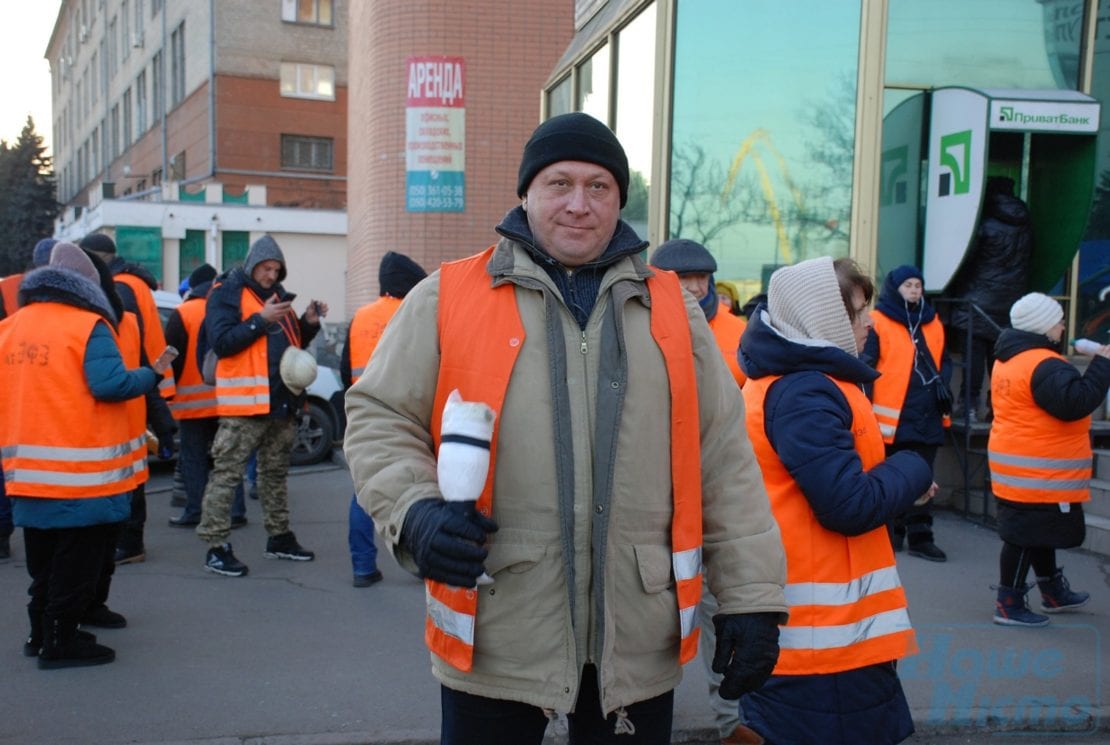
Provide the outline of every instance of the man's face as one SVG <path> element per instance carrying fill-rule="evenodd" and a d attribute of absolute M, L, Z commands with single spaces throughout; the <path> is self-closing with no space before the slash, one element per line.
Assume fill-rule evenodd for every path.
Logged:
<path fill-rule="evenodd" d="M 252 272 L 251 277 L 256 283 L 264 289 L 268 289 L 274 286 L 277 282 L 281 267 L 281 263 L 275 260 L 265 260 L 256 264 Z"/>
<path fill-rule="evenodd" d="M 851 303 L 856 312 L 855 318 L 852 322 L 852 328 L 855 339 L 858 354 L 862 352 L 866 343 L 868 332 L 872 325 L 871 315 L 863 289 L 857 286 L 853 288 L 851 295 Z"/>
<path fill-rule="evenodd" d="M 592 163 L 577 161 L 558 161 L 539 171 L 529 186 L 524 201 L 529 226 L 537 245 L 566 267 L 577 267 L 594 260 L 602 254 L 615 232 L 620 213 L 620 192 L 614 176 L 604 167 Z"/>
<path fill-rule="evenodd" d="M 686 273 L 679 275 L 679 281 L 682 287 L 693 295 L 699 302 L 708 295 L 709 287 L 709 282 L 710 274 L 706 273 L 696 273 Z"/>
<path fill-rule="evenodd" d="M 899 286 L 898 290 L 903 299 L 910 304 L 915 304 L 921 300 L 923 293 L 923 285 L 921 280 L 912 277 L 907 279 Z"/>

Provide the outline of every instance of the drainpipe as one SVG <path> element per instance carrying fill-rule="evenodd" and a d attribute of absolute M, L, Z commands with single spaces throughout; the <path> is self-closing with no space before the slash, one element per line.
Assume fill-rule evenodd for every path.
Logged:
<path fill-rule="evenodd" d="M 210 162 L 209 173 L 214 178 L 217 168 L 216 117 L 216 68 L 215 64 L 216 48 L 216 33 L 215 0 L 209 0 L 210 39 L 209 48 L 209 149 Z"/>
<path fill-rule="evenodd" d="M 161 119 L 162 177 L 163 184 L 167 179 L 168 175 L 167 110 L 167 103 L 169 96 L 166 84 L 166 73 L 169 61 L 167 57 L 167 25 L 168 5 L 164 2 L 161 11 L 162 43 L 161 49 L 162 65 L 160 79 L 160 84 L 162 95 L 161 105 L 159 114 Z"/>

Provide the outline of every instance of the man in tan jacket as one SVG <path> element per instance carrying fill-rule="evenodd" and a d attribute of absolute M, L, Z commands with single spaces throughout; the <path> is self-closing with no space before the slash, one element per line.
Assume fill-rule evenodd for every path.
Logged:
<path fill-rule="evenodd" d="M 653 272 L 639 257 L 646 245 L 618 215 L 628 191 L 629 173 L 624 150 L 605 124 L 576 112 L 541 123 L 525 147 L 517 182 L 521 202 L 501 220 L 498 245 L 477 256 L 444 265 L 410 293 L 386 330 L 362 378 L 348 391 L 345 449 L 359 500 L 400 565 L 427 580 L 428 610 L 425 627 L 434 674 L 442 685 L 442 743 L 539 744 L 553 712 L 568 712 L 571 742 L 669 743 L 674 689 L 697 647 L 696 611 L 703 571 L 719 605 L 716 667 L 724 674 L 723 695 L 732 699 L 761 685 L 778 659 L 778 624 L 785 621 L 783 548 L 744 426 L 743 406 L 697 302 L 682 293 L 673 274 Z M 443 500 L 435 456 L 444 441 L 490 450 L 489 476 L 474 508 Z M 492 408 L 496 425 L 489 440 L 441 433 L 441 415 L 452 390 Z M 475 585 L 484 570 L 493 583 Z"/>

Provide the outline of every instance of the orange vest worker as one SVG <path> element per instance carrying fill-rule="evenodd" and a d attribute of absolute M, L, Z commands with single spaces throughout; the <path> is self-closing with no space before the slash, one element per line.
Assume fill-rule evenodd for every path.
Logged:
<path fill-rule="evenodd" d="M 197 349 L 200 331 L 205 316 L 206 302 L 203 297 L 189 297 L 176 309 L 188 338 L 187 349 L 183 351 L 184 357 L 182 368 L 181 379 L 176 381 L 176 394 L 169 404 L 171 411 L 176 419 L 210 418 L 217 415 L 216 388 L 203 382 L 202 375 L 197 363 Z"/>
<path fill-rule="evenodd" d="M 402 300 L 386 295 L 359 309 L 352 320 L 350 328 L 350 354 L 352 383 L 356 382 L 363 373 L 366 365 L 388 323 L 400 306 Z"/>
<path fill-rule="evenodd" d="M 888 444 L 893 444 L 914 364 L 916 348 L 905 325 L 891 319 L 877 309 L 871 314 L 874 329 L 880 340 L 879 355 L 875 368 L 883 372 L 873 385 L 873 410 L 878 420 L 883 441 Z M 945 337 L 944 329 L 939 319 L 934 317 L 929 323 L 923 324 L 920 328 L 936 369 L 940 369 Z M 950 417 L 945 416 L 943 424 L 947 429 L 951 423 Z"/>

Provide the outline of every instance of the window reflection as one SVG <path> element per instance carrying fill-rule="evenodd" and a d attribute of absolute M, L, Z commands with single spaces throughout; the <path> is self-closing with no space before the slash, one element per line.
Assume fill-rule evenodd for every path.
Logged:
<path fill-rule="evenodd" d="M 704 0 L 696 3 L 679 3 L 677 11 L 669 237 L 686 237 L 704 243 L 718 260 L 717 280 L 737 281 L 741 303 L 757 291 L 776 266 L 822 255 L 847 255 L 850 219 L 859 23 L 859 6 L 815 0 L 750 0 L 744 4 L 743 24 L 725 24 L 722 19 L 737 18 L 731 0 Z M 740 33 L 744 41 L 742 56 L 737 46 Z"/>
<path fill-rule="evenodd" d="M 628 156 L 630 171 L 630 183 L 628 201 L 621 215 L 644 239 L 648 238 L 648 211 L 650 187 L 655 96 L 654 73 L 654 57 L 656 26 L 656 8 L 654 3 L 645 8 L 633 21 L 618 32 L 618 50 L 616 105 L 616 134 Z"/>
<path fill-rule="evenodd" d="M 576 110 L 586 113 L 608 124 L 609 113 L 608 86 L 610 68 L 610 60 L 609 45 L 605 44 L 587 60 L 578 66 L 578 93 Z"/>
<path fill-rule="evenodd" d="M 1096 145 L 1095 191 L 1086 234 L 1080 245 L 1079 257 L 1076 337 L 1085 337 L 1104 343 L 1110 343 L 1110 119 L 1107 115 L 1105 104 L 1110 98 L 1110 1 L 1100 0 L 1098 7 L 1098 28 L 1095 42 L 1091 89 L 1091 95 L 1104 103 L 1102 122 Z"/>
<path fill-rule="evenodd" d="M 571 77 L 568 75 L 547 92 L 547 116 L 551 117 L 566 113 L 570 113 L 573 110 L 571 106 Z"/>

